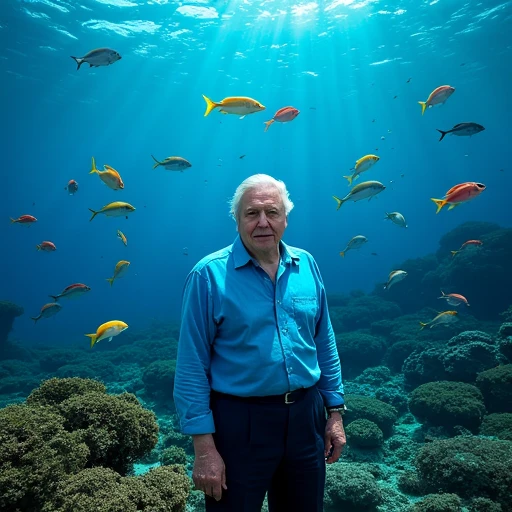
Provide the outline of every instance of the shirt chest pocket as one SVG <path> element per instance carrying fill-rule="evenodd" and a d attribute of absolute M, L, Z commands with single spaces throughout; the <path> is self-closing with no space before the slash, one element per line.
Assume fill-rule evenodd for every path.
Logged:
<path fill-rule="evenodd" d="M 311 336 L 315 336 L 316 326 L 316 318 L 318 311 L 318 302 L 316 297 L 312 296 L 310 297 L 294 297 L 292 300 L 294 317 L 299 330 L 307 329 Z M 302 336 L 307 333 L 302 332 Z"/>

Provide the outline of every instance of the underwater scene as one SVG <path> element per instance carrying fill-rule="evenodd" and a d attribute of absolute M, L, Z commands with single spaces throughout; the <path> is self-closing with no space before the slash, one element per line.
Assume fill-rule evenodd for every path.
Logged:
<path fill-rule="evenodd" d="M 228 206 L 237 186 L 251 175 L 262 173 L 284 181 L 295 205 L 282 241 L 313 254 L 323 278 L 342 371 L 347 411 L 343 419 L 348 442 L 339 461 L 326 467 L 325 512 L 512 512 L 512 169 L 506 152 L 510 143 L 510 67 L 512 63 L 512 2 L 439 0 L 183 0 L 1 0 L 0 19 L 4 135 L 0 141 L 4 163 L 0 207 L 0 233 L 3 248 L 0 287 L 0 510 L 7 512 L 204 512 L 204 496 L 191 482 L 194 453 L 191 436 L 181 434 L 173 398 L 183 287 L 188 273 L 201 258 L 233 243 L 238 234 Z"/>

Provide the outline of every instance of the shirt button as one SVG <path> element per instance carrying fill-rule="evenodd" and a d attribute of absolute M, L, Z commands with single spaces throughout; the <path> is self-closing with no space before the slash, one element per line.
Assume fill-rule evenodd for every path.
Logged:
<path fill-rule="evenodd" d="M 277 303 L 280 304 L 281 304 L 281 302 L 278 298 Z"/>
<path fill-rule="evenodd" d="M 293 369 L 294 368 L 290 367 L 288 369 L 288 373 L 291 373 Z"/>

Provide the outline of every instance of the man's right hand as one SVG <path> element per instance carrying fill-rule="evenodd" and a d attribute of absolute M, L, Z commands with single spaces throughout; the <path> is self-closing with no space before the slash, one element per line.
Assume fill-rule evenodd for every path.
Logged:
<path fill-rule="evenodd" d="M 195 458 L 192 478 L 196 489 L 201 491 L 219 501 L 222 496 L 222 491 L 227 489 L 226 483 L 225 468 L 223 460 L 216 448 L 211 434 L 205 434 L 203 435 L 194 435 L 193 438 L 195 454 Z"/>

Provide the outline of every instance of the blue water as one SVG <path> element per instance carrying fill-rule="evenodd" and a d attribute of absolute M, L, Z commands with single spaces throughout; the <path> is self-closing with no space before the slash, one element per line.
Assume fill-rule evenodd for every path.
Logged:
<path fill-rule="evenodd" d="M 493 221 L 510 228 L 510 194 L 512 178 L 508 152 L 510 141 L 510 66 L 512 50 L 512 2 L 400 1 L 269 2 L 133 0 L 1 0 L 0 11 L 3 135 L 1 139 L 2 179 L 0 208 L 2 252 L 0 298 L 22 305 L 26 313 L 17 320 L 11 337 L 34 342 L 88 344 L 84 334 L 94 332 L 99 324 L 112 319 L 124 320 L 131 328 L 144 327 L 152 318 L 179 320 L 182 283 L 194 263 L 208 253 L 230 244 L 237 233 L 226 204 L 238 184 L 249 175 L 262 171 L 286 182 L 295 205 L 283 240 L 311 251 L 319 263 L 329 293 L 345 293 L 357 288 L 369 292 L 402 261 L 436 251 L 439 238 L 465 220 Z M 338 212 L 332 194 L 343 196 L 350 190 L 344 178 L 357 159 L 372 152 L 382 159 L 357 182 L 374 178 L 388 188 L 369 202 L 345 203 Z M 204 118 L 203 93 L 217 102 L 227 96 L 251 96 L 264 104 L 267 110 L 244 118 L 215 112 Z M 471 203 L 437 214 L 430 197 L 441 198 L 451 186 L 467 181 L 482 181 L 488 189 Z M 57 316 L 34 323 L 31 319 L 53 295 L 76 281 L 92 287 L 91 292 L 75 301 L 62 301 L 63 308 Z M 123 59 L 108 67 L 77 69 L 70 55 L 82 56 L 96 47 L 110 47 L 121 53 Z M 114 192 L 89 172 L 91 157 L 120 171 L 126 189 Z M 127 219 L 98 216 L 91 222 L 88 208 L 97 209 L 114 200 L 128 201 L 137 208 Z M 487 130 L 470 138 L 448 136 L 439 144 L 436 128 L 447 130 L 459 122 L 482 123 Z M 444 105 L 422 114 L 418 101 L 425 101 L 432 90 L 445 83 L 457 89 Z M 152 154 L 161 159 L 174 154 L 188 159 L 193 166 L 182 174 L 153 168 Z M 262 123 L 287 104 L 300 109 L 300 114 L 291 124 L 274 123 L 266 134 Z M 339 253 L 354 235 L 365 234 L 369 244 L 341 259 Z M 106 281 L 121 258 L 132 262 L 127 275 L 110 286 Z M 410 226 L 404 230 L 383 219 L 385 211 L 400 211 Z M 29 228 L 9 224 L 9 217 L 34 214 L 39 222 Z M 34 247 L 45 239 L 57 245 L 56 253 L 41 253 Z M 70 178 L 79 182 L 78 194 L 70 197 L 64 189 Z M 129 238 L 126 248 L 115 235 L 118 228 Z"/>

